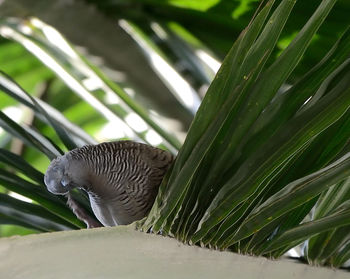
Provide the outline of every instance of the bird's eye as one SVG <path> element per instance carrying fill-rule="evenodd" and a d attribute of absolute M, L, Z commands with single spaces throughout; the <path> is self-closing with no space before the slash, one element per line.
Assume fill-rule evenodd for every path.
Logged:
<path fill-rule="evenodd" d="M 61 180 L 61 184 L 65 187 L 67 187 L 69 183 L 68 179 L 65 177 Z"/>

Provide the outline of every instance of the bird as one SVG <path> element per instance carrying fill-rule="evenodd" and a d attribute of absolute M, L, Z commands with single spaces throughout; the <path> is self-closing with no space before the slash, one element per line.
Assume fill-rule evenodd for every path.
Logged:
<path fill-rule="evenodd" d="M 106 142 L 95 145 L 87 145 L 72 150 L 52 160 L 44 175 L 44 182 L 48 190 L 55 195 L 68 195 L 73 188 L 80 188 L 87 192 L 93 213 L 103 226 L 109 226 L 126 225 L 143 218 L 147 215 L 153 204 L 164 176 L 174 160 L 174 156 L 170 152 L 145 144 L 127 140 L 123 141 Z M 87 223 L 89 228 L 89 221 L 81 214 L 77 215 L 76 204 L 74 204 L 77 217 Z"/>

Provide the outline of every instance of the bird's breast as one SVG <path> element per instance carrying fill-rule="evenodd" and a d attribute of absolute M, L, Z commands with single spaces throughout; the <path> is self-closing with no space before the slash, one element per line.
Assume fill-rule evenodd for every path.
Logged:
<path fill-rule="evenodd" d="M 125 225 L 129 224 L 144 217 L 144 212 L 138 210 L 130 199 L 126 194 L 120 194 L 112 198 L 106 199 L 102 199 L 95 195 L 89 194 L 90 202 L 93 211 L 96 217 L 104 226 L 108 226 Z"/>

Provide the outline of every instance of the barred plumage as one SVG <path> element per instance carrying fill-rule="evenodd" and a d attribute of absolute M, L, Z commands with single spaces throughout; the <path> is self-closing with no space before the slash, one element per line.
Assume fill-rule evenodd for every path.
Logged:
<path fill-rule="evenodd" d="M 55 194 L 64 194 L 77 187 L 85 190 L 89 195 L 91 206 L 97 219 L 105 226 L 111 226 L 131 223 L 144 217 L 149 211 L 157 194 L 159 186 L 166 172 L 173 161 L 173 157 L 169 152 L 147 145 L 130 141 L 119 141 L 117 142 L 102 143 L 97 145 L 89 145 L 75 149 L 52 161 L 45 175 L 45 183 L 49 191 Z"/>

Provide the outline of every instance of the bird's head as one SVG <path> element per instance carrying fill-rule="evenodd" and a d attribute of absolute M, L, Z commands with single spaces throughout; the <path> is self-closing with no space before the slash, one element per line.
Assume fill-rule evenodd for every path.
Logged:
<path fill-rule="evenodd" d="M 67 193 L 73 188 L 67 175 L 68 161 L 66 157 L 67 156 L 60 156 L 52 161 L 47 170 L 44 177 L 44 182 L 48 190 L 52 193 L 58 195 L 56 194 L 62 195 Z"/>

